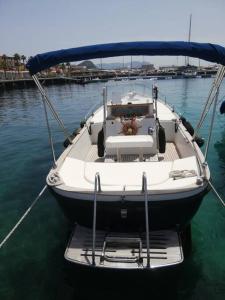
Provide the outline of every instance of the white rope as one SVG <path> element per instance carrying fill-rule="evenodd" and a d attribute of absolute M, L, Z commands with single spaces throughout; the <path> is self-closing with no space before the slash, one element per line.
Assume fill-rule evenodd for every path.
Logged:
<path fill-rule="evenodd" d="M 19 226 L 22 222 L 32 209 L 36 203 L 38 201 L 45 191 L 47 187 L 47 185 L 44 186 L 44 187 L 38 195 L 30 206 L 19 220 L 16 224 L 7 235 L 2 241 L 0 244 L 0 250 L 8 240 Z"/>
<path fill-rule="evenodd" d="M 224 201 L 218 193 L 213 185 L 209 180 L 208 182 L 212 189 L 215 194 L 222 204 L 224 206 L 225 206 L 225 202 Z"/>

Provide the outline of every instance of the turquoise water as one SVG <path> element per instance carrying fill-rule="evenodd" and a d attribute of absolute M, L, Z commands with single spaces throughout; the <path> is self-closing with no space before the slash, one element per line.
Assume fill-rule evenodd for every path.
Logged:
<path fill-rule="evenodd" d="M 14 235 L 0 251 L 0 299 L 89 299 L 93 297 L 113 299 L 116 297 L 122 299 L 141 297 L 156 299 L 163 299 L 167 298 L 176 299 L 225 299 L 225 210 L 212 193 L 207 195 L 192 223 L 193 243 L 193 252 L 179 268 L 143 274 L 139 272 L 130 274 L 113 272 L 103 274 L 90 271 L 82 272 L 68 269 L 63 257 L 70 230 L 66 220 L 52 197 L 47 191 Z M 0 238 L 1 241 L 30 204 L 45 184 L 45 179 L 52 162 L 41 99 L 36 88 L 28 88 L 9 91 L 0 91 Z M 100 102 L 103 83 L 97 83 L 84 86 L 74 85 L 51 86 L 47 87 L 48 93 L 64 122 L 71 131 L 78 127 L 80 121 L 94 104 Z M 211 79 L 181 79 L 179 80 L 164 80 L 158 81 L 159 88 L 162 95 L 167 95 L 167 100 L 195 126 L 209 90 Z M 225 117 L 218 114 L 218 107 L 208 160 L 211 170 L 214 183 L 221 194 L 225 195 Z M 122 83 L 108 82 L 108 93 L 118 90 L 122 92 L 132 90 L 149 91 L 144 85 L 151 87 L 152 82 L 147 80 L 134 81 Z M 51 119 L 57 156 L 63 151 L 62 142 L 64 138 L 55 121 Z M 208 120 L 201 132 L 203 137 L 207 137 Z M 220 93 L 220 99 L 225 95 L 225 84 L 223 84 Z"/>

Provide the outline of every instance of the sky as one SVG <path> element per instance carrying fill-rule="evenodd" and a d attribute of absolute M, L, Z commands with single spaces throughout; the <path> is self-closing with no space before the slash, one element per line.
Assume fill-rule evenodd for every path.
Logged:
<path fill-rule="evenodd" d="M 197 42 L 209 42 L 219 44 L 225 47 L 225 0 L 103 0 L 0 0 L 0 54 L 13 55 L 16 53 L 23 54 L 28 57 L 40 53 L 65 48 L 69 48 L 86 45 L 105 43 L 124 41 L 165 40 L 188 40 L 189 17 L 192 13 L 192 29 L 191 40 Z M 184 58 L 179 57 L 145 57 L 145 60 L 158 65 L 180 64 L 184 63 Z M 104 62 L 119 61 L 123 58 L 115 58 L 113 59 L 104 59 Z M 191 59 L 190 63 L 198 64 L 197 59 Z M 126 58 L 128 62 L 131 58 Z"/>

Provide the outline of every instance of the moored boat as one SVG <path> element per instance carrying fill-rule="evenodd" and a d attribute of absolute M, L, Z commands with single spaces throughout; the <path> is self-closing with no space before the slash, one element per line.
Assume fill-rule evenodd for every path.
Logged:
<path fill-rule="evenodd" d="M 109 99 L 104 99 L 104 103 L 86 122 L 84 126 L 58 160 L 57 167 L 52 169 L 47 178 L 47 182 L 64 211 L 71 221 L 87 226 L 92 226 L 93 214 L 93 197 L 95 190 L 95 179 L 97 173 L 100 180 L 97 198 L 97 212 L 98 227 L 109 227 L 121 230 L 142 226 L 145 222 L 144 216 L 145 204 L 143 181 L 145 176 L 147 181 L 147 192 L 150 202 L 148 210 L 151 216 L 150 228 L 159 229 L 173 227 L 177 225 L 184 226 L 191 220 L 198 208 L 204 195 L 207 191 L 208 181 L 210 177 L 208 166 L 203 170 L 201 164 L 205 161 L 200 149 L 177 115 L 172 108 L 155 98 L 139 95 L 134 92 L 131 92 L 114 102 Z"/>
<path fill-rule="evenodd" d="M 40 71 L 55 64 L 62 62 L 122 55 L 187 55 L 219 63 L 225 65 L 225 49 L 217 45 L 179 42 L 134 42 L 91 46 L 57 51 L 36 56 L 28 62 L 28 67 L 46 103 L 68 137 L 64 143 L 67 147 L 56 161 L 52 141 L 47 115 L 46 116 L 54 163 L 47 177 L 47 183 L 68 218 L 77 225 L 64 257 L 71 261 L 90 266 L 96 266 L 110 268 L 144 268 L 168 266 L 182 262 L 183 256 L 180 237 L 180 233 L 185 232 L 187 238 L 191 220 L 197 211 L 204 196 L 208 192 L 210 173 L 207 163 L 207 155 L 215 114 L 214 108 L 205 154 L 201 150 L 202 141 L 197 134 L 212 104 L 216 107 L 219 88 L 225 72 L 223 65 L 219 70 L 199 121 L 195 129 L 171 107 L 158 98 L 158 87 L 153 85 L 152 94 L 142 95 L 132 91 L 115 99 L 108 97 L 106 87 L 103 91 L 103 104 L 82 125 L 80 130 L 70 137 L 35 74 Z M 167 254 L 160 252 L 162 256 L 158 261 L 151 246 L 159 237 L 168 242 L 163 248 L 168 250 Z M 149 263 L 152 257 L 155 263 Z M 117 253 L 113 256 L 110 252 Z M 161 249 L 157 243 L 157 249 Z M 171 247 L 174 251 L 170 252 Z"/>

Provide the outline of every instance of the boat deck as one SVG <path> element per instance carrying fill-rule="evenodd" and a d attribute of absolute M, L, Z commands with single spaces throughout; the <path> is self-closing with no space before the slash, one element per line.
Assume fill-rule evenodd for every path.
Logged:
<path fill-rule="evenodd" d="M 142 159 L 138 154 L 122 154 L 120 158 L 121 163 L 122 162 L 127 162 L 152 161 L 150 162 L 159 161 L 173 161 L 180 158 L 180 156 L 176 148 L 175 144 L 171 142 L 171 143 L 167 142 L 166 145 L 166 152 L 162 154 L 160 153 L 153 156 L 147 155 L 149 154 L 144 154 Z M 90 162 L 114 162 L 118 161 L 116 155 L 109 155 L 103 158 L 99 158 L 97 152 L 97 145 L 92 145 L 86 157 L 85 161 Z"/>

